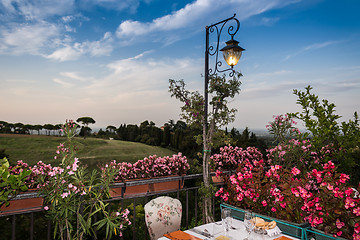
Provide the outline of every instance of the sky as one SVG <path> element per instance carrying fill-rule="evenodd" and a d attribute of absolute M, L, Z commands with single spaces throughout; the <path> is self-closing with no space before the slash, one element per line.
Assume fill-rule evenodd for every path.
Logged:
<path fill-rule="evenodd" d="M 355 111 L 360 112 L 360 16 L 358 12 L 360 1 L 356 0 L 198 0 L 14 0 L 0 0 L 0 120 L 12 123 L 37 124 L 54 124 L 63 123 L 68 119 L 90 116 L 97 122 L 89 127 L 119 126 L 123 124 L 139 124 L 146 120 L 153 121 L 158 127 L 171 120 L 180 120 L 180 102 L 168 93 L 169 79 L 184 80 L 188 90 L 204 92 L 205 27 L 230 17 L 235 13 L 241 24 L 235 38 L 245 50 L 235 69 L 243 74 L 240 94 L 230 102 L 230 106 L 237 109 L 236 119 L 229 127 L 256 129 L 264 129 L 273 116 L 302 110 L 292 89 L 304 90 L 306 86 L 311 85 L 314 93 L 336 105 L 336 113 L 343 116 L 339 121 L 349 121 Z M 224 30 L 220 39 L 221 46 L 230 38 Z M 214 44 L 215 38 L 211 34 L 210 41 Z"/>

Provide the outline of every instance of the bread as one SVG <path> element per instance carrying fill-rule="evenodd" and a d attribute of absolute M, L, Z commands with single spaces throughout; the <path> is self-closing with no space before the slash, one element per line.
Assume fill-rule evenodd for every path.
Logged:
<path fill-rule="evenodd" d="M 268 229 L 266 230 L 271 229 L 272 229 L 276 227 L 276 222 L 274 221 L 272 221 L 268 223 L 267 226 Z"/>
<path fill-rule="evenodd" d="M 255 217 L 250 220 L 254 223 L 255 223 L 255 226 L 258 226 L 258 224 L 261 224 L 265 222 L 265 220 L 261 218 L 257 217 Z"/>
<path fill-rule="evenodd" d="M 250 220 L 254 223 L 255 223 L 255 227 L 259 229 L 262 229 L 267 230 L 272 229 L 276 227 L 276 223 L 275 221 L 267 222 L 263 219 L 258 217 L 256 217 Z"/>

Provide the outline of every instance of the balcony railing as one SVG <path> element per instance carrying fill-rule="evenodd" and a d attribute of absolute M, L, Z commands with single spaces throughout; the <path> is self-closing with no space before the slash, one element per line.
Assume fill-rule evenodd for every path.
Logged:
<path fill-rule="evenodd" d="M 198 203 L 201 200 L 198 192 L 199 188 L 197 182 L 202 181 L 202 174 L 193 174 L 195 175 L 178 176 L 144 180 L 138 181 L 129 181 L 125 183 L 114 183 L 113 188 L 121 188 L 123 194 L 119 197 L 112 198 L 106 201 L 112 203 L 108 206 L 111 207 L 115 204 L 124 208 L 129 208 L 131 214 L 130 219 L 132 223 L 127 230 L 125 230 L 123 239 L 150 239 L 146 226 L 144 217 L 142 218 L 137 217 L 137 207 L 145 205 L 148 201 L 161 195 L 171 196 L 180 200 L 183 207 L 182 228 L 186 229 L 195 224 L 200 220 L 200 207 Z M 53 239 L 53 227 L 50 220 L 46 220 L 42 208 L 30 209 L 19 212 L 2 213 L 0 220 L 0 225 L 1 239 L 9 239 L 14 240 L 21 237 L 21 239 L 46 239 L 50 240 Z M 161 182 L 175 181 L 179 181 L 179 185 L 178 189 L 170 191 L 164 191 L 150 192 L 139 194 L 125 195 L 126 187 L 144 184 L 153 184 Z M 28 192 L 28 193 L 16 196 L 16 199 L 29 199 L 34 197 L 38 197 L 37 193 Z M 215 197 L 213 201 L 215 204 Z M 117 235 L 116 239 L 119 239 Z"/>

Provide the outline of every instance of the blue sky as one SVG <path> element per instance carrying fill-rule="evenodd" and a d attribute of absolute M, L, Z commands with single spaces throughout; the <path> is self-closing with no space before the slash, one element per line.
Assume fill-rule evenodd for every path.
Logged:
<path fill-rule="evenodd" d="M 360 110 L 360 16 L 358 12 L 360 5 L 358 0 L 337 1 L 333 0 L 198 0 L 193 1 L 177 0 L 64 0 L 60 1 L 44 0 L 0 0 L 0 120 L 33 124 L 58 123 L 84 116 L 92 116 L 96 121 L 95 127 L 118 126 L 123 123 L 138 124 L 145 120 L 153 120 L 159 127 L 170 119 L 179 120 L 180 103 L 168 94 L 168 79 L 184 79 L 189 89 L 203 91 L 203 80 L 205 41 L 205 26 L 222 20 L 236 14 L 242 25 L 235 38 L 246 50 L 235 69 L 243 73 L 241 92 L 229 105 L 238 109 L 237 118 L 230 127 L 264 128 L 274 115 L 300 111 L 293 89 L 304 89 L 308 84 L 314 87 L 314 93 L 336 104 L 337 114 L 344 116 L 341 120 L 346 121 L 351 118 L 354 112 Z M 228 40 L 225 34 L 222 43 Z"/>

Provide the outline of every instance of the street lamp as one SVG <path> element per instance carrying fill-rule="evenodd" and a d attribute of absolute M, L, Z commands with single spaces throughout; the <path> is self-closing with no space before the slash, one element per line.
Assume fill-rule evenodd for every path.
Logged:
<path fill-rule="evenodd" d="M 234 39 L 234 35 L 238 32 L 240 25 L 239 19 L 235 18 L 236 14 L 235 13 L 232 17 L 206 27 L 206 39 L 205 62 L 205 85 L 204 96 L 205 100 L 204 107 L 204 113 L 205 129 L 207 132 L 208 124 L 207 120 L 208 116 L 208 90 L 209 76 L 215 75 L 217 73 L 226 72 L 230 70 L 229 76 L 232 77 L 235 72 L 233 68 L 238 62 L 242 54 L 243 48 L 238 45 L 240 43 Z M 231 68 L 221 69 L 223 63 L 218 59 L 219 51 L 220 37 L 225 26 L 229 21 L 235 21 L 236 27 L 230 25 L 227 30 L 228 34 L 231 38 L 230 40 L 226 42 L 226 46 L 220 49 L 226 62 Z M 217 42 L 213 45 L 209 45 L 209 35 L 214 32 L 216 31 Z M 215 59 L 215 63 L 213 68 L 209 68 L 209 57 L 214 55 Z"/>

